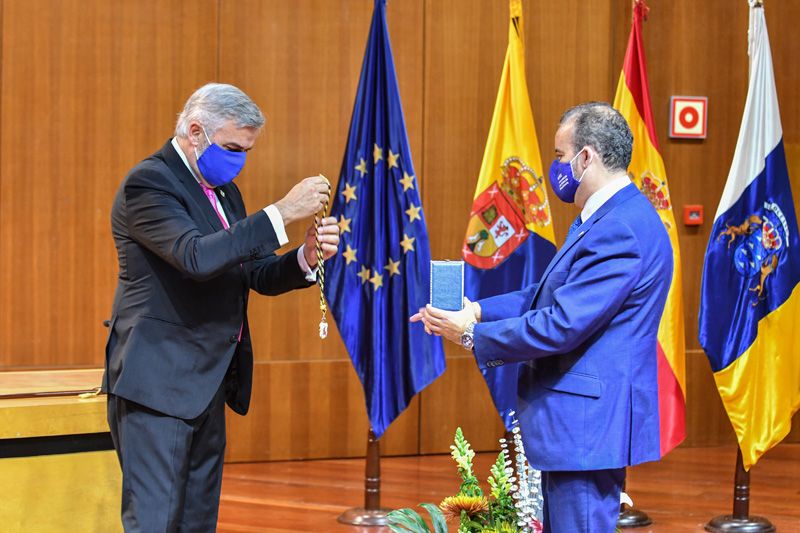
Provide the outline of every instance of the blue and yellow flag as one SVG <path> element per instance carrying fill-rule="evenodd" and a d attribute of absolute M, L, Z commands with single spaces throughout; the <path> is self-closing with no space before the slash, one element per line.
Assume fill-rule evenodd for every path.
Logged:
<path fill-rule="evenodd" d="M 542 165 L 526 81 L 521 0 L 510 0 L 509 41 L 492 120 L 477 184 L 462 252 L 465 263 L 465 294 L 472 300 L 483 298 L 521 289 L 538 281 L 556 251 L 549 204 L 542 173 Z M 507 427 L 511 428 L 510 411 L 515 410 L 517 389 L 518 364 L 482 370 L 496 407 Z"/>
<path fill-rule="evenodd" d="M 746 470 L 755 464 L 762 454 L 781 441 L 790 432 L 792 416 L 800 407 L 800 337 L 797 332 L 800 325 L 800 240 L 783 145 L 782 132 L 770 47 L 763 9 L 750 3 L 750 80 L 743 118 L 732 165 L 714 221 L 704 263 L 699 322 L 699 340 L 708 356 L 721 397 L 738 439 Z"/>
<path fill-rule="evenodd" d="M 369 419 L 375 435 L 379 438 L 415 395 L 440 375 L 445 370 L 445 360 L 440 338 L 426 335 L 422 323 L 409 323 L 409 317 L 428 302 L 430 267 L 429 242 L 409 146 L 386 22 L 386 0 L 376 0 L 338 186 L 331 213 L 338 219 L 342 237 L 341 246 L 344 251 L 326 262 L 325 293 L 341 335 L 364 389 Z"/>

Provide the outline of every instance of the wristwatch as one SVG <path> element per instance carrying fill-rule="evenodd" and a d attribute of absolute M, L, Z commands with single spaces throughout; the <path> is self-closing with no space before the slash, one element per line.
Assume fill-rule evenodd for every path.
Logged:
<path fill-rule="evenodd" d="M 461 336 L 461 343 L 464 348 L 468 350 L 473 350 L 474 344 L 474 329 L 476 322 L 472 322 L 468 324 L 465 330 Z"/>

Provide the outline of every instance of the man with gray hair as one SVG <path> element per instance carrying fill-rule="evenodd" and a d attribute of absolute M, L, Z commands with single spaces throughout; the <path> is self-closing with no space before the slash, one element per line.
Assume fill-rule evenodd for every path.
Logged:
<path fill-rule="evenodd" d="M 575 203 L 581 209 L 562 246 L 537 283 L 521 291 L 466 303 L 462 312 L 449 312 L 427 306 L 411 319 L 424 322 L 427 332 L 443 336 L 472 350 L 480 368 L 489 369 L 509 363 L 520 363 L 517 415 L 529 463 L 541 471 L 544 499 L 544 531 L 563 533 L 586 532 L 613 533 L 620 511 L 620 493 L 626 466 L 660 459 L 657 347 L 657 333 L 672 275 L 672 254 L 668 235 L 654 207 L 630 180 L 626 172 L 632 156 L 632 134 L 624 118 L 607 103 L 589 103 L 573 107 L 563 115 L 555 137 L 555 154 L 548 177 L 555 193 L 563 202 Z"/>
<path fill-rule="evenodd" d="M 248 216 L 238 187 L 234 183 L 265 122 L 262 113 L 249 97 L 232 85 L 212 83 L 199 88 L 188 100 L 177 121 L 175 136 L 154 154 L 136 165 L 123 180 L 114 200 L 110 222 L 119 260 L 118 282 L 109 325 L 103 388 L 108 392 L 108 421 L 122 471 L 122 521 L 125 531 L 214 531 L 216 527 L 225 443 L 225 402 L 240 415 L 248 411 L 252 383 L 253 357 L 246 311 L 250 289 L 265 295 L 276 295 L 315 284 L 317 262 L 314 237 L 318 232 L 325 260 L 338 250 L 339 234 L 335 218 L 326 218 L 308 229 L 304 244 L 280 257 L 274 252 L 288 242 L 285 226 L 318 213 L 327 199 L 330 186 L 323 176 L 306 178 L 293 187 L 285 197 Z"/>

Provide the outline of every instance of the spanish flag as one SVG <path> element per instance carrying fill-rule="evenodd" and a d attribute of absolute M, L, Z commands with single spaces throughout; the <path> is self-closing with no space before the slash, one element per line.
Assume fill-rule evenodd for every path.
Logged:
<path fill-rule="evenodd" d="M 751 0 L 749 38 L 749 87 L 734 158 L 716 214 L 707 248 L 702 281 L 699 323 L 699 340 L 709 359 L 721 397 L 738 439 L 745 469 L 749 469 L 768 450 L 780 442 L 790 430 L 793 415 L 800 407 L 800 286 L 800 240 L 786 162 L 770 47 L 763 9 Z"/>
<path fill-rule="evenodd" d="M 473 301 L 521 289 L 538 281 L 556 251 L 549 202 L 543 178 L 541 159 L 525 75 L 523 24 L 521 0 L 510 0 L 509 40 L 495 106 L 462 250 L 465 267 L 465 295 Z M 495 404 L 508 429 L 511 429 L 511 411 L 515 410 L 517 386 L 517 365 L 507 365 L 483 371 Z"/>
<path fill-rule="evenodd" d="M 642 36 L 642 25 L 648 9 L 643 0 L 636 0 L 633 9 L 632 26 L 626 54 L 613 106 L 628 120 L 634 138 L 632 158 L 629 170 L 630 178 L 651 201 L 657 210 L 668 232 L 672 246 L 674 271 L 672 280 L 658 332 L 658 371 L 660 442 L 661 456 L 665 455 L 685 439 L 685 341 L 683 309 L 681 264 L 677 229 L 672 207 L 664 164 L 659 151 L 649 92 Z"/>

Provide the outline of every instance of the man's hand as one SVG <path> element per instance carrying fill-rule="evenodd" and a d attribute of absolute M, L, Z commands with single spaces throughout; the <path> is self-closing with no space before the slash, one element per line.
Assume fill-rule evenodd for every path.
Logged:
<path fill-rule="evenodd" d="M 308 177 L 293 187 L 285 197 L 274 204 L 283 219 L 284 225 L 288 225 L 293 222 L 310 217 L 322 209 L 324 202 L 328 200 L 328 196 L 330 189 L 330 185 L 328 181 L 324 176 L 319 175 L 312 177 Z"/>
<path fill-rule="evenodd" d="M 340 240 L 339 227 L 334 217 L 329 217 L 322 219 L 319 228 L 319 239 L 322 249 L 324 261 L 336 254 Z M 318 261 L 316 250 L 316 242 L 317 228 L 312 224 L 307 231 L 305 241 L 305 246 L 303 252 L 309 267 L 313 269 L 317 267 Z"/>
<path fill-rule="evenodd" d="M 476 322 L 480 322 L 480 306 L 464 297 L 464 308 L 459 311 L 447 311 L 432 307 L 430 304 L 425 307 L 420 309 L 418 313 L 409 318 L 411 322 L 417 322 L 422 321 L 428 334 L 435 334 L 443 337 L 457 344 L 461 344 L 461 337 L 470 323 Z"/>

